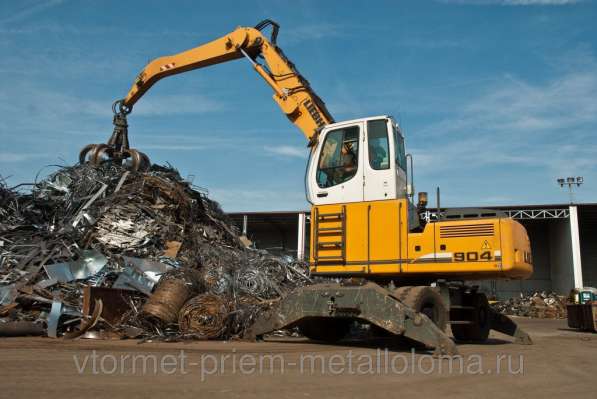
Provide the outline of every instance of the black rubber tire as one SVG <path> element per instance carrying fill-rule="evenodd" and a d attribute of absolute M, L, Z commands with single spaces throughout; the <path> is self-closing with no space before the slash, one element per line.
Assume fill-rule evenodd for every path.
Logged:
<path fill-rule="evenodd" d="M 437 290 L 429 286 L 410 286 L 397 288 L 393 294 L 405 305 L 416 311 L 424 314 L 431 319 L 438 328 L 442 331 L 446 330 L 448 322 L 448 310 L 446 304 Z"/>
<path fill-rule="evenodd" d="M 464 305 L 475 307 L 471 311 L 472 319 L 471 317 L 472 324 L 456 325 L 451 325 L 452 333 L 458 341 L 484 342 L 488 339 L 491 326 L 490 310 L 487 298 L 484 293 L 476 293 L 465 297 Z"/>
<path fill-rule="evenodd" d="M 350 329 L 351 319 L 321 318 L 311 318 L 313 319 L 304 320 L 299 326 L 300 333 L 310 339 L 316 341 L 321 341 L 330 343 L 339 341 L 347 335 Z"/>

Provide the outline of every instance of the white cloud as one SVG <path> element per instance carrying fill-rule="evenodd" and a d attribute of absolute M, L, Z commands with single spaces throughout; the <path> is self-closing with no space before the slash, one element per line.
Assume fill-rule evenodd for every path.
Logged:
<path fill-rule="evenodd" d="M 306 41 L 319 40 L 324 38 L 339 37 L 346 36 L 349 32 L 342 26 L 337 24 L 322 23 L 316 24 L 293 26 L 286 28 L 280 33 L 278 42 L 282 45 L 292 45 Z"/>
<path fill-rule="evenodd" d="M 482 96 L 470 100 L 468 104 L 464 104 L 462 110 L 450 118 L 428 126 L 421 132 L 430 135 L 440 135 L 453 134 L 458 138 L 483 136 L 494 134 L 496 139 L 522 139 L 521 134 L 533 135 L 533 140 L 538 140 L 541 135 L 557 133 L 561 134 L 572 129 L 579 131 L 583 127 L 597 122 L 597 75 L 593 71 L 569 72 L 559 78 L 543 84 L 532 84 L 520 79 L 507 76 L 492 86 Z"/>
<path fill-rule="evenodd" d="M 94 130 L 99 126 L 91 121 L 103 118 L 110 121 L 112 113 L 110 100 L 104 101 L 82 97 L 71 93 L 51 90 L 35 86 L 29 83 L 10 84 L 5 85 L 0 93 L 0 130 L 18 132 L 42 132 L 51 133 L 69 131 L 89 132 Z"/>
<path fill-rule="evenodd" d="M 567 5 L 580 3 L 585 0 L 504 0 L 499 3 L 506 5 Z"/>
<path fill-rule="evenodd" d="M 20 130 L 68 133 L 77 132 L 81 134 L 88 134 L 94 131 L 107 129 L 111 130 L 112 111 L 111 106 L 114 99 L 104 98 L 85 97 L 85 92 L 75 93 L 38 87 L 28 83 L 6 84 L 0 92 L 0 112 L 3 116 L 0 120 L 0 130 Z M 159 95 L 141 99 L 134 109 L 132 116 L 156 116 L 167 115 L 200 114 L 211 112 L 218 112 L 225 108 L 220 103 L 199 95 L 181 95 L 177 96 Z M 106 132 L 102 136 L 110 134 Z"/>
<path fill-rule="evenodd" d="M 22 21 L 33 15 L 40 13 L 48 9 L 61 5 L 66 1 L 62 0 L 50 0 L 48 1 L 42 1 L 27 5 L 12 13 L 5 16 L 0 20 L 0 24 L 3 24 Z"/>
<path fill-rule="evenodd" d="M 508 78 L 502 83 L 503 87 L 496 89 L 482 98 L 468 106 L 466 112 L 472 116 L 480 117 L 491 124 L 491 126 L 528 132 L 540 132 L 549 129 L 556 129 L 569 128 L 583 124 L 597 122 L 597 76 L 592 72 L 580 72 L 568 74 L 545 85 L 534 85 L 518 79 Z"/>
<path fill-rule="evenodd" d="M 514 6 L 554 6 L 571 5 L 581 3 L 586 0 L 440 0 L 441 3 L 463 5 L 491 5 Z"/>
<path fill-rule="evenodd" d="M 174 115 L 179 114 L 199 114 L 222 111 L 226 108 L 222 103 L 202 95 L 161 95 L 159 96 L 148 96 L 140 100 L 134 107 L 134 114 L 144 116 Z"/>
<path fill-rule="evenodd" d="M 141 147 L 144 150 L 152 150 L 175 151 L 191 151 L 204 150 L 209 147 L 202 145 L 198 145 L 162 144 L 142 144 Z"/>
<path fill-rule="evenodd" d="M 539 83 L 510 76 L 491 82 L 481 94 L 454 106 L 454 112 L 442 120 L 412 132 L 412 137 L 407 136 L 407 141 L 417 143 L 409 146 L 409 151 L 414 154 L 415 173 L 420 179 L 420 187 L 441 183 L 453 197 L 445 196 L 450 205 L 457 203 L 493 204 L 518 201 L 533 202 L 560 201 L 560 193 L 555 184 L 556 177 L 583 175 L 587 182 L 583 188 L 584 200 L 594 201 L 595 184 L 590 182 L 597 180 L 597 140 L 594 135 L 597 124 L 597 72 L 592 61 L 573 71 L 568 69 L 558 77 Z M 502 193 L 517 190 L 522 194 L 513 199 Z"/>
<path fill-rule="evenodd" d="M 53 156 L 51 154 L 41 153 L 18 153 L 4 152 L 0 152 L 0 163 L 10 163 L 26 161 L 34 159 L 45 158 L 49 158 Z"/>
<path fill-rule="evenodd" d="M 285 145 L 280 145 L 278 146 L 264 146 L 264 150 L 268 153 L 273 155 L 285 157 L 291 157 L 305 159 L 308 155 L 309 151 L 307 147 L 301 147 Z"/>
<path fill-rule="evenodd" d="M 145 131 L 134 135 L 134 146 L 142 150 L 149 149 L 160 150 L 185 151 L 208 150 L 221 150 L 246 149 L 252 146 L 255 147 L 254 140 L 235 137 L 233 132 L 221 132 L 189 130 L 170 133 L 158 133 Z M 220 137 L 214 136 L 214 134 L 221 135 L 225 137 Z"/>
<path fill-rule="evenodd" d="M 210 198 L 216 200 L 226 212 L 245 211 L 279 211 L 288 210 L 307 209 L 308 207 L 303 191 L 295 191 L 268 189 L 247 189 L 225 188 L 226 187 L 216 188 L 211 187 L 209 191 Z"/>
<path fill-rule="evenodd" d="M 395 44 L 402 47 L 410 47 L 427 49 L 450 48 L 460 48 L 469 45 L 469 43 L 462 40 L 456 40 L 436 38 L 409 37 L 411 38 L 402 38 L 395 41 Z"/>
<path fill-rule="evenodd" d="M 108 26 L 102 25 L 92 26 L 88 25 L 84 26 L 77 26 L 73 24 L 68 24 L 49 21 L 26 26 L 20 25 L 12 27 L 6 27 L 0 26 L 0 33 L 7 35 L 60 34 L 61 35 L 94 35 L 98 36 L 115 35 L 126 36 L 129 38 L 151 38 L 168 36 L 183 37 L 191 37 L 196 39 L 203 36 L 210 37 L 206 34 L 195 31 L 186 31 L 167 29 L 146 31 L 132 30 L 117 26 Z"/>

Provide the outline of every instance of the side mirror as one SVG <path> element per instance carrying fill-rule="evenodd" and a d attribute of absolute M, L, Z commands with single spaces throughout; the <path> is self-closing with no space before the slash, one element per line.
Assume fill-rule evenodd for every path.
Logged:
<path fill-rule="evenodd" d="M 413 196 L 414 194 L 414 186 L 413 188 L 412 184 L 407 184 L 406 189 L 406 194 L 409 196 Z"/>

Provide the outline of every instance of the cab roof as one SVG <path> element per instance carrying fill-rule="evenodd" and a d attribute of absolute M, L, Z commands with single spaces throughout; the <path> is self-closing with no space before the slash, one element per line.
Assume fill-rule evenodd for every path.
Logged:
<path fill-rule="evenodd" d="M 340 127 L 344 126 L 348 124 L 352 124 L 360 122 L 366 122 L 370 120 L 386 119 L 390 119 L 393 123 L 398 129 L 401 135 L 403 135 L 402 131 L 398 123 L 394 120 L 392 116 L 386 115 L 377 115 L 379 116 L 374 116 L 356 119 L 341 121 L 336 122 L 325 126 L 325 129 Z"/>

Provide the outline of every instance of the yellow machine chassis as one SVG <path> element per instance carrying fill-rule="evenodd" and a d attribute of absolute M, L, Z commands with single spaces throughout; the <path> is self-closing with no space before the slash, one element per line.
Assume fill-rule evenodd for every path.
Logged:
<path fill-rule="evenodd" d="M 532 274 L 530 242 L 523 226 L 510 218 L 490 218 L 445 220 L 427 223 L 421 232 L 409 232 L 408 221 L 408 203 L 406 199 L 313 206 L 311 216 L 311 272 L 316 275 L 358 275 L 374 277 L 429 276 L 437 275 L 446 278 L 473 280 L 484 279 L 524 279 Z"/>

